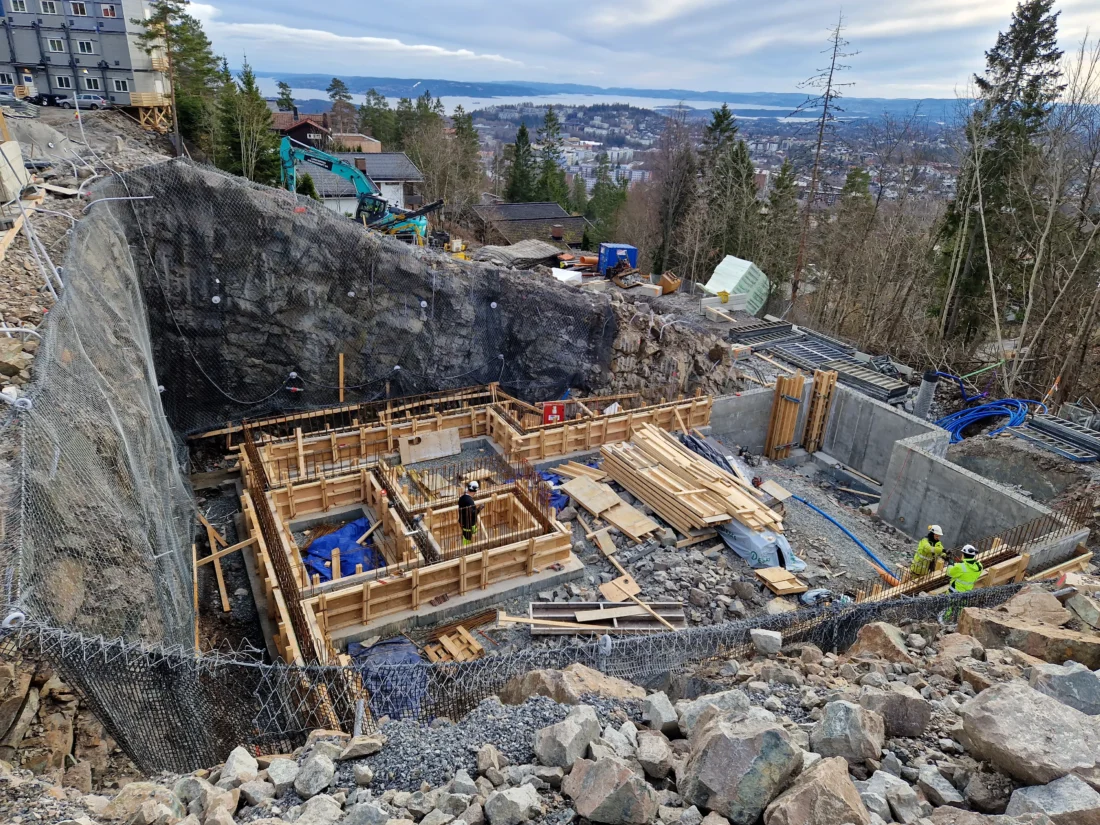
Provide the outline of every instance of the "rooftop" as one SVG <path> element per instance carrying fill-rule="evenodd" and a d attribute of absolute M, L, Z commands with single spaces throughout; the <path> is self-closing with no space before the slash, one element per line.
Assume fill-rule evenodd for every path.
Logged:
<path fill-rule="evenodd" d="M 494 227 L 510 244 L 527 239 L 534 239 L 550 241 L 552 227 L 559 224 L 563 229 L 563 243 L 572 246 L 581 244 L 587 221 L 583 217 L 566 215 L 565 217 L 520 219 L 514 220 L 499 220 L 494 222 Z"/>
<path fill-rule="evenodd" d="M 366 175 L 375 183 L 399 181 L 419 182 L 423 181 L 423 175 L 405 153 L 400 152 L 382 153 L 338 153 L 337 156 L 355 166 L 356 159 L 365 158 Z M 336 174 L 311 164 L 298 164 L 299 173 L 308 172 L 313 179 L 318 192 L 323 197 L 356 197 L 355 187 L 348 181 Z"/>
<path fill-rule="evenodd" d="M 505 203 L 481 205 L 474 207 L 475 212 L 483 221 L 490 222 L 506 220 L 541 219 L 550 219 L 569 218 L 570 214 L 556 202 L 533 202 L 531 203 Z"/>

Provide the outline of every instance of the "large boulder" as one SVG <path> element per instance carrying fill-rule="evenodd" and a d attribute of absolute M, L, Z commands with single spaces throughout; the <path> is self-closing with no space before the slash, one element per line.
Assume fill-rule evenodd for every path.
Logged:
<path fill-rule="evenodd" d="M 182 818 L 185 813 L 181 802 L 170 789 L 150 782 L 133 782 L 126 785 L 103 809 L 98 815 L 99 819 L 110 822 L 122 821 L 127 822 L 138 814 L 144 803 L 150 801 L 157 805 L 163 804 L 172 810 L 176 817 Z"/>
<path fill-rule="evenodd" d="M 833 757 L 819 760 L 802 773 L 789 788 L 769 804 L 764 813 L 764 825 L 838 825 L 845 822 L 854 825 L 870 825 L 870 816 L 848 773 L 848 764 L 843 758 Z"/>
<path fill-rule="evenodd" d="M 332 782 L 335 774 L 335 767 L 331 758 L 321 753 L 314 753 L 302 764 L 293 784 L 295 790 L 302 799 L 308 799 L 327 789 Z"/>
<path fill-rule="evenodd" d="M 596 760 L 579 760 L 562 783 L 562 792 L 573 800 L 577 813 L 590 821 L 610 825 L 643 825 L 651 820 L 657 813 L 658 803 L 655 791 L 624 761 L 613 757 Z"/>
<path fill-rule="evenodd" d="M 654 779 L 663 779 L 671 772 L 673 764 L 673 752 L 669 742 L 664 735 L 656 731 L 643 731 L 638 736 L 638 745 L 636 751 L 636 759 L 643 769 L 646 775 Z"/>
<path fill-rule="evenodd" d="M 1093 672 L 1078 662 L 1067 662 L 1067 665 L 1045 664 L 1032 666 L 1029 684 L 1038 691 L 1051 697 L 1090 716 L 1100 716 L 1100 673 Z"/>
<path fill-rule="evenodd" d="M 952 807 L 941 807 L 933 811 L 930 821 L 935 825 L 1053 825 L 1051 819 L 1043 814 L 1024 814 L 1018 817 L 1013 817 L 1002 815 L 985 815 Z"/>
<path fill-rule="evenodd" d="M 1013 792 L 1006 810 L 1006 815 L 1016 816 L 1027 813 L 1044 813 L 1057 825 L 1100 825 L 1100 793 L 1076 776 L 1069 775 L 1043 786 L 1023 787 Z"/>
<path fill-rule="evenodd" d="M 1066 600 L 1066 606 L 1076 617 L 1087 625 L 1095 629 L 1100 629 L 1100 597 L 1090 596 L 1083 593 L 1078 593 Z"/>
<path fill-rule="evenodd" d="M 1073 616 L 1052 593 L 1039 584 L 1027 584 L 1020 591 L 996 610 L 1011 617 L 1057 626 L 1065 625 Z"/>
<path fill-rule="evenodd" d="M 534 819 L 542 814 L 544 809 L 540 798 L 533 785 L 525 784 L 518 787 L 491 793 L 485 803 L 484 811 L 491 825 L 518 825 L 524 821 Z"/>
<path fill-rule="evenodd" d="M 274 786 L 276 798 L 281 798 L 293 784 L 299 772 L 299 766 L 294 760 L 283 758 L 275 758 L 270 760 L 267 770 L 268 780 Z"/>
<path fill-rule="evenodd" d="M 533 695 L 547 696 L 562 704 L 579 704 L 585 695 L 594 695 L 614 699 L 645 699 L 644 689 L 622 679 L 605 675 L 576 662 L 563 670 L 534 670 L 509 680 L 499 694 L 501 701 L 507 704 L 521 704 Z"/>
<path fill-rule="evenodd" d="M 593 708 L 586 705 L 580 705 L 571 711 L 564 720 L 536 732 L 534 739 L 534 752 L 543 765 L 568 769 L 579 759 L 585 756 L 590 744 L 600 738 L 601 730 L 599 720 Z"/>
<path fill-rule="evenodd" d="M 957 663 L 960 659 L 969 658 L 981 661 L 984 657 L 984 646 L 975 638 L 959 633 L 951 633 L 943 636 L 938 643 L 938 652 L 929 668 L 933 673 L 949 678 L 954 678 L 957 672 Z"/>
<path fill-rule="evenodd" d="M 932 711 L 932 703 L 923 698 L 913 687 L 901 682 L 890 682 L 882 689 L 863 687 L 858 701 L 861 706 L 882 716 L 887 737 L 918 737 L 922 735 L 930 722 Z"/>
<path fill-rule="evenodd" d="M 259 772 L 258 761 L 242 746 L 237 746 L 230 753 L 223 766 L 217 786 L 224 789 L 234 789 L 244 782 L 255 780 Z"/>
<path fill-rule="evenodd" d="M 732 825 L 754 825 L 773 798 L 783 791 L 802 766 L 802 751 L 790 742 L 788 733 L 775 722 L 752 713 L 739 720 L 713 712 L 693 735 L 690 755 L 678 779 L 677 787 L 686 804 L 714 811 L 728 818 Z"/>
<path fill-rule="evenodd" d="M 779 631 L 755 628 L 750 630 L 750 638 L 757 652 L 763 655 L 769 656 L 778 654 L 782 647 L 782 635 Z"/>
<path fill-rule="evenodd" d="M 859 792 L 861 798 L 870 812 L 878 814 L 884 821 L 894 820 L 905 825 L 911 825 L 919 820 L 922 815 L 920 801 L 915 790 L 905 781 L 882 770 L 877 770 L 868 781 L 858 781 L 853 783 Z"/>
<path fill-rule="evenodd" d="M 839 700 L 825 704 L 821 718 L 810 733 L 810 749 L 824 757 L 841 756 L 853 764 L 859 764 L 868 759 L 879 759 L 885 738 L 885 728 L 883 717 L 873 711 L 847 701 Z"/>
<path fill-rule="evenodd" d="M 847 652 L 847 658 L 863 657 L 877 659 L 893 663 L 916 664 L 907 647 L 904 633 L 898 628 L 886 622 L 872 622 L 860 628 L 855 642 Z"/>
<path fill-rule="evenodd" d="M 657 692 L 647 697 L 642 706 L 642 720 L 652 729 L 657 730 L 667 735 L 674 735 L 678 730 L 678 716 L 674 707 L 664 692 Z"/>
<path fill-rule="evenodd" d="M 677 702 L 675 707 L 679 720 L 679 728 L 685 737 L 690 737 L 703 713 L 713 707 L 723 714 L 734 716 L 742 716 L 749 710 L 751 703 L 747 695 L 738 688 L 726 691 L 705 695 L 691 701 L 683 700 Z"/>
<path fill-rule="evenodd" d="M 918 777 L 918 786 L 930 803 L 937 807 L 948 805 L 958 807 L 966 807 L 966 803 L 962 794 L 945 778 L 937 767 L 933 765 L 920 766 Z"/>
<path fill-rule="evenodd" d="M 1035 690 L 1022 682 L 1009 682 L 992 686 L 964 704 L 960 710 L 966 747 L 972 756 L 987 761 L 1026 785 L 1045 784 L 1070 774 L 1076 774 L 1095 787 L 1100 787 L 1100 725 L 1096 719 Z"/>
<path fill-rule="evenodd" d="M 1028 617 L 1017 617 L 1001 611 L 967 607 L 962 610 L 958 626 L 959 631 L 970 635 L 977 639 L 987 648 L 1013 647 L 1043 661 L 1060 664 L 1070 660 L 1077 661 L 1094 670 L 1100 668 L 1100 635 L 1076 631 L 1040 622 Z"/>

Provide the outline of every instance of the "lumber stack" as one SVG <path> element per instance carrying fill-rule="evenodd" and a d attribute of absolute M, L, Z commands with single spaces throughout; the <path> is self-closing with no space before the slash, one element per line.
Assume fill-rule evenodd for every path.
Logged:
<path fill-rule="evenodd" d="M 664 520 L 684 535 L 735 519 L 751 529 L 783 531 L 781 517 L 762 503 L 760 492 L 739 478 L 727 472 L 686 448 L 672 435 L 650 424 L 645 424 L 635 430 L 630 442 L 606 445 L 601 450 L 604 470 L 610 477 L 648 505 Z"/>

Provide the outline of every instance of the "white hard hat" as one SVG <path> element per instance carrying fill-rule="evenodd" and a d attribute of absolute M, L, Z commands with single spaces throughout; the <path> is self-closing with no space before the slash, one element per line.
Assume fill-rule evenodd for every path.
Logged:
<path fill-rule="evenodd" d="M 479 490 L 479 486 L 478 481 L 474 480 L 467 483 L 467 490 L 470 492 L 475 492 Z"/>
<path fill-rule="evenodd" d="M 979 551 L 971 544 L 967 544 L 962 547 L 962 555 L 965 557 L 975 557 Z"/>
<path fill-rule="evenodd" d="M 934 525 L 929 525 L 929 532 L 934 533 L 932 534 L 943 536 L 943 529 L 938 525 L 932 524 Z"/>

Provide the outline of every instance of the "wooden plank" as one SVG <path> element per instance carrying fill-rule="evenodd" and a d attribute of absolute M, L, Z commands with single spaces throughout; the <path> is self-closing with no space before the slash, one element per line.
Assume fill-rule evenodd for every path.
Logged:
<path fill-rule="evenodd" d="M 633 577 L 628 575 L 623 575 L 609 582 L 600 585 L 599 590 L 602 596 L 607 600 L 613 602 L 619 602 L 628 601 L 633 596 L 641 592 L 641 588 Z"/>
<path fill-rule="evenodd" d="M 593 515 L 599 517 L 602 513 L 619 504 L 625 504 L 609 485 L 598 483 L 587 477 L 578 477 L 561 486 L 561 490 L 569 495 L 571 499 Z"/>
<path fill-rule="evenodd" d="M 603 609 L 578 611 L 575 613 L 576 621 L 581 622 L 590 622 L 606 620 L 617 618 L 648 615 L 645 610 L 637 606 L 630 606 L 628 607 L 619 607 Z"/>
<path fill-rule="evenodd" d="M 601 517 L 622 531 L 636 542 L 640 542 L 645 535 L 658 529 L 659 525 L 643 513 L 632 506 L 627 504 L 619 499 L 620 503 L 604 512 Z"/>
<path fill-rule="evenodd" d="M 1085 554 L 1076 556 L 1062 563 L 1049 568 L 1026 578 L 1026 581 L 1040 581 L 1050 579 L 1056 579 L 1065 573 L 1086 571 L 1093 557 L 1093 552 L 1086 552 Z"/>
<path fill-rule="evenodd" d="M 402 464 L 412 464 L 457 454 L 461 452 L 459 428 L 450 428 L 441 430 L 420 432 L 412 435 L 398 437 L 398 444 Z"/>
<path fill-rule="evenodd" d="M 782 567 L 760 568 L 754 571 L 755 575 L 763 581 L 768 588 L 778 595 L 791 595 L 806 592 L 809 588 L 795 576 Z"/>
<path fill-rule="evenodd" d="M 617 547 L 613 542 L 609 534 L 608 527 L 595 532 L 592 536 L 600 550 L 609 556 L 617 551 Z"/>
<path fill-rule="evenodd" d="M 231 546 L 227 547 L 212 554 L 196 561 L 196 566 L 200 566 L 217 560 L 226 555 L 256 543 L 256 538 L 252 537 L 244 541 Z"/>
<path fill-rule="evenodd" d="M 771 496 L 779 502 L 783 502 L 790 498 L 792 493 L 773 480 L 768 479 L 761 483 L 760 489 Z"/>
<path fill-rule="evenodd" d="M 221 563 L 220 558 L 214 558 L 213 560 L 216 579 L 222 606 L 223 612 L 227 613 L 231 612 L 231 608 L 224 579 L 224 575 Z M 206 524 L 209 545 L 212 552 L 215 552 L 219 538 L 222 542 L 226 541 L 218 535 L 216 530 L 200 515 L 200 517 Z"/>
<path fill-rule="evenodd" d="M 205 517 L 200 511 L 198 518 L 200 522 L 208 531 L 208 537 L 212 535 L 211 550 L 213 550 L 215 541 L 223 547 L 227 547 L 229 542 L 221 535 Z"/>
<path fill-rule="evenodd" d="M 362 546 L 365 542 L 381 525 L 382 521 L 379 518 L 365 533 L 356 540 L 356 544 L 360 545 Z"/>
<path fill-rule="evenodd" d="M 340 352 L 338 355 L 338 372 L 339 394 L 339 402 L 343 404 L 345 396 L 345 374 L 344 353 Z"/>

